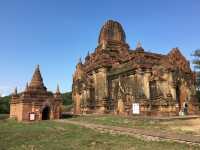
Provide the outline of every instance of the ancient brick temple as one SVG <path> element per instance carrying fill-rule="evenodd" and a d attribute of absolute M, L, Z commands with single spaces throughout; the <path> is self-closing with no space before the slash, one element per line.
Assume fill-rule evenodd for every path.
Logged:
<path fill-rule="evenodd" d="M 59 90 L 59 87 L 57 87 L 57 90 L 55 94 L 46 90 L 48 89 L 44 86 L 42 77 L 40 72 L 39 65 L 38 65 L 34 73 L 31 81 L 29 85 L 27 84 L 25 91 L 18 94 L 16 89 L 14 93 L 13 93 L 10 105 L 10 116 L 11 118 L 15 118 L 19 121 L 29 121 L 54 119 L 58 119 L 60 118 L 62 99 L 62 97 Z"/>
<path fill-rule="evenodd" d="M 197 114 L 199 111 L 199 105 L 195 95 L 195 77 L 193 72 L 191 71 L 189 61 L 183 56 L 178 48 L 173 48 L 167 55 L 145 51 L 140 42 L 138 43 L 135 49 L 130 49 L 128 44 L 126 42 L 126 35 L 120 23 L 110 20 L 105 23 L 101 29 L 98 42 L 98 45 L 93 53 L 86 56 L 84 62 L 79 62 L 76 67 L 76 70 L 73 76 L 73 88 L 74 112 L 75 114 L 96 113 L 113 113 L 121 115 L 129 115 L 133 114 L 140 115 L 170 116 L 188 114 Z"/>

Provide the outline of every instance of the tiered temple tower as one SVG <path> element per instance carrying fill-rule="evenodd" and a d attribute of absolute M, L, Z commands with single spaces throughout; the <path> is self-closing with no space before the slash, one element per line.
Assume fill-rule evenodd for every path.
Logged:
<path fill-rule="evenodd" d="M 133 114 L 142 115 L 148 115 L 169 116 L 183 114 L 195 114 L 199 113 L 199 104 L 195 96 L 195 77 L 190 68 L 189 61 L 183 56 L 178 48 L 174 48 L 166 55 L 149 52 L 146 52 L 139 41 L 135 49 L 130 49 L 126 41 L 126 36 L 121 24 L 112 20 L 108 20 L 103 26 L 100 31 L 98 44 L 93 53 L 86 56 L 84 62 L 79 62 L 76 67 L 76 70 L 73 77 L 72 97 L 74 102 L 74 114 L 95 113 L 113 113 L 123 115 L 129 115 Z"/>

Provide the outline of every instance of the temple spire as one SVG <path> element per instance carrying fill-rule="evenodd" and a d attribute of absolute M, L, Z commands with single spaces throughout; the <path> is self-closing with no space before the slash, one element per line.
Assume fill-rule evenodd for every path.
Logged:
<path fill-rule="evenodd" d="M 29 86 L 27 81 L 25 91 L 28 91 L 28 86 Z"/>
<path fill-rule="evenodd" d="M 140 41 L 138 41 L 136 46 L 136 50 L 139 51 L 144 51 L 144 50 Z"/>
<path fill-rule="evenodd" d="M 60 91 L 59 84 L 57 84 L 57 88 L 56 93 L 59 93 L 60 95 Z"/>
<path fill-rule="evenodd" d="M 17 87 L 15 87 L 14 92 L 14 93 L 12 94 L 17 95 Z"/>
<path fill-rule="evenodd" d="M 141 42 L 139 41 L 138 40 L 136 48 L 141 48 L 142 46 Z"/>
<path fill-rule="evenodd" d="M 39 64 L 38 64 L 35 70 L 31 81 L 29 87 L 34 88 L 44 88 L 43 80 L 41 75 L 40 68 Z"/>

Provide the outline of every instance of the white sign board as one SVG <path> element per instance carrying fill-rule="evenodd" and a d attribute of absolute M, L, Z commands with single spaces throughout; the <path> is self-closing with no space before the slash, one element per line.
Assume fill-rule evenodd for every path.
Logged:
<path fill-rule="evenodd" d="M 140 114 L 140 108 L 139 103 L 134 103 L 133 102 L 132 107 L 133 114 Z"/>
<path fill-rule="evenodd" d="M 33 113 L 30 113 L 29 117 L 30 121 L 34 121 L 35 119 L 35 113 L 31 112 Z"/>

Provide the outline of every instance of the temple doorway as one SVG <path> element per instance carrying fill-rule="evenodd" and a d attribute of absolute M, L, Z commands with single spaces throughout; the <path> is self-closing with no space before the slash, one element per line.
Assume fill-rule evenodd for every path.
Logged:
<path fill-rule="evenodd" d="M 188 113 L 188 104 L 185 102 L 184 101 L 183 108 L 184 115 L 187 115 Z"/>
<path fill-rule="evenodd" d="M 179 109 L 179 112 L 181 110 L 181 106 L 180 95 L 180 89 L 178 85 L 176 87 L 176 101 L 178 105 Z"/>
<path fill-rule="evenodd" d="M 50 118 L 50 107 L 47 106 L 43 109 L 42 114 L 42 120 L 49 120 Z"/>
<path fill-rule="evenodd" d="M 157 88 L 156 81 L 154 80 L 149 82 L 150 92 L 150 99 L 153 99 L 158 96 L 157 92 Z"/>

